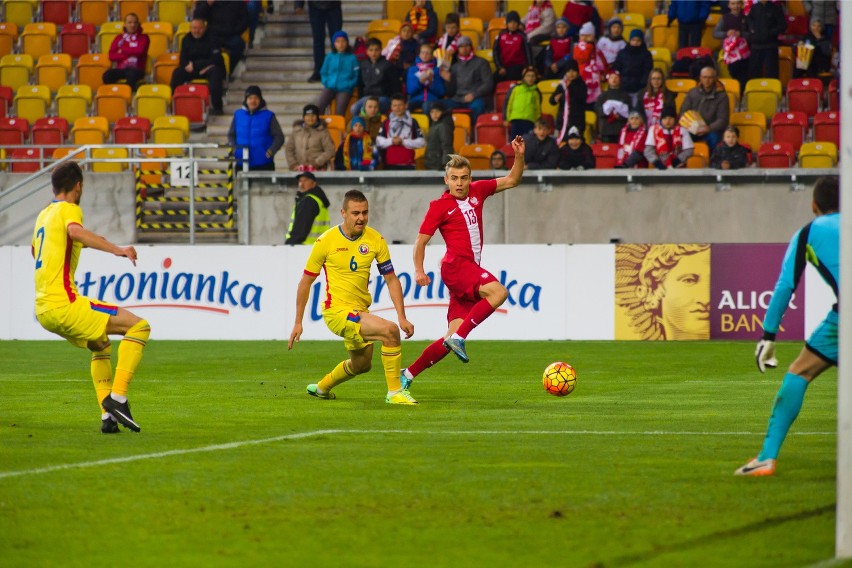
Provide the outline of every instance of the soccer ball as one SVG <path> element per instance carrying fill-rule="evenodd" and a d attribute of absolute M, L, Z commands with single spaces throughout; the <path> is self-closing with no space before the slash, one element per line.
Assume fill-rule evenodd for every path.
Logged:
<path fill-rule="evenodd" d="M 574 390 L 577 378 L 577 374 L 574 368 L 569 364 L 562 362 L 554 362 L 547 367 L 543 374 L 543 385 L 545 390 L 552 395 L 560 397 L 568 395 Z"/>

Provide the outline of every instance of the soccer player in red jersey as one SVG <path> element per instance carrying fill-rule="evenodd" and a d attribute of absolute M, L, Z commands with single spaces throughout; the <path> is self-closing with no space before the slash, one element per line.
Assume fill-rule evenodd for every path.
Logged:
<path fill-rule="evenodd" d="M 432 281 L 423 269 L 426 246 L 436 231 L 440 232 L 446 244 L 446 251 L 441 264 L 441 277 L 450 292 L 450 298 L 447 317 L 449 322 L 447 335 L 429 345 L 415 362 L 402 371 L 401 384 L 406 391 L 416 376 L 442 359 L 452 350 L 463 363 L 470 362 L 465 350 L 465 340 L 471 331 L 491 315 L 508 298 L 508 291 L 492 274 L 480 266 L 483 243 L 483 207 L 485 200 L 494 194 L 517 186 L 521 181 L 525 165 L 524 157 L 525 145 L 523 138 L 518 135 L 512 142 L 515 159 L 512 169 L 505 177 L 471 182 L 471 168 L 468 159 L 452 154 L 445 168 L 445 181 L 447 188 L 439 199 L 432 201 L 421 225 L 414 249 L 415 280 L 418 286 L 427 286 Z"/>

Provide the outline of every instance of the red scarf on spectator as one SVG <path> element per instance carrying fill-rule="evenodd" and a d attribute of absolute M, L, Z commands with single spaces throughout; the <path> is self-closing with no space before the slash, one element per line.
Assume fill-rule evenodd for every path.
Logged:
<path fill-rule="evenodd" d="M 418 33 L 424 31 L 428 28 L 428 14 L 427 10 L 414 7 L 409 11 L 409 22 L 411 23 L 414 33 Z"/>
<path fill-rule="evenodd" d="M 553 8 L 550 0 L 546 0 L 539 6 L 533 2 L 528 11 L 526 17 L 526 22 L 524 31 L 528 35 L 541 25 L 541 12 L 547 8 Z"/>
<path fill-rule="evenodd" d="M 565 135 L 569 127 L 569 121 L 568 119 L 570 107 L 569 85 L 564 75 L 560 82 L 560 83 L 564 91 L 563 95 L 564 105 L 562 116 L 562 125 L 557 141 L 561 142 L 566 140 Z M 579 77 L 574 80 L 582 80 Z"/>
<path fill-rule="evenodd" d="M 629 125 L 626 125 L 622 128 L 619 139 L 619 147 L 617 157 L 617 165 L 622 165 L 629 155 L 634 151 L 643 152 L 647 135 L 646 127 L 643 125 L 635 130 L 630 129 Z"/>
<path fill-rule="evenodd" d="M 663 108 L 664 100 L 664 92 L 662 89 L 655 95 L 649 95 L 646 91 L 643 95 L 643 104 L 645 111 L 647 124 L 652 126 L 658 123 Z"/>
<path fill-rule="evenodd" d="M 671 165 L 672 160 L 682 148 L 682 136 L 680 127 L 676 124 L 670 132 L 666 132 L 660 123 L 653 127 L 655 148 L 657 155 L 662 158 L 663 155 L 668 154 L 664 162 L 667 167 Z"/>
<path fill-rule="evenodd" d="M 739 37 L 727 37 L 723 42 L 723 62 L 727 65 L 746 59 L 750 57 L 750 49 L 747 41 L 741 36 Z"/>

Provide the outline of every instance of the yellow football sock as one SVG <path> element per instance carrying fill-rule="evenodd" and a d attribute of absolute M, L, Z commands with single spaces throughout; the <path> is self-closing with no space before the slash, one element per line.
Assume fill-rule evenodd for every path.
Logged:
<path fill-rule="evenodd" d="M 345 360 L 340 363 L 329 373 L 320 380 L 317 387 L 322 391 L 327 393 L 333 388 L 354 377 L 356 375 L 351 370 L 351 364 L 349 360 Z"/>
<path fill-rule="evenodd" d="M 390 392 L 398 391 L 402 389 L 400 380 L 401 370 L 401 346 L 393 347 L 388 347 L 382 346 L 381 358 L 385 373 L 389 393 Z"/>
<path fill-rule="evenodd" d="M 91 359 L 91 374 L 96 392 L 99 408 L 101 408 L 101 412 L 106 412 L 100 406 L 100 402 L 111 393 L 113 382 L 113 374 L 111 362 L 111 344 L 108 344 L 106 348 L 102 351 L 92 352 Z"/>
<path fill-rule="evenodd" d="M 138 322 L 129 329 L 120 343 L 118 349 L 118 358 L 112 392 L 126 397 L 130 382 L 141 359 L 144 348 L 150 335 L 150 324 L 144 319 Z"/>

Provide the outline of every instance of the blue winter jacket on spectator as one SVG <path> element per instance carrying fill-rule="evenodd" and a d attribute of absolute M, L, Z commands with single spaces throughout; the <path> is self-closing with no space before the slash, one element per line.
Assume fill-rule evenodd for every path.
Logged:
<path fill-rule="evenodd" d="M 259 109 L 251 114 L 245 107 L 236 111 L 234 117 L 234 129 L 236 136 L 236 144 L 237 148 L 249 147 L 249 165 L 253 167 L 266 165 L 273 162 L 273 158 L 266 156 L 266 152 L 274 144 L 270 129 L 270 124 L 274 116 L 273 112 L 265 108 Z M 242 167 L 242 152 L 236 153 L 238 167 Z"/>
<path fill-rule="evenodd" d="M 419 70 L 418 65 L 422 65 L 422 60 L 418 57 L 413 65 L 408 69 L 406 83 L 408 101 L 419 101 L 428 102 L 443 98 L 446 90 L 444 81 L 439 72 L 434 59 L 431 61 L 433 73 L 432 82 L 428 85 L 422 84 L 417 76 Z"/>
<path fill-rule="evenodd" d="M 357 85 L 359 78 L 359 62 L 354 54 L 350 52 L 341 53 L 335 52 L 326 54 L 320 73 L 323 87 L 336 91 L 346 91 L 353 92 Z"/>
<path fill-rule="evenodd" d="M 692 24 L 706 21 L 710 11 L 710 0 L 672 0 L 668 13 L 668 21 L 676 20 L 680 23 L 687 24 Z"/>

